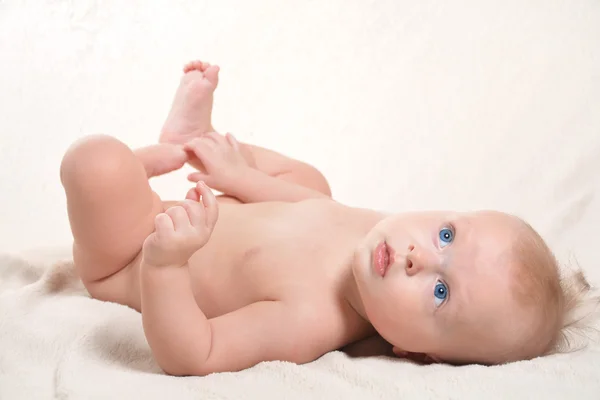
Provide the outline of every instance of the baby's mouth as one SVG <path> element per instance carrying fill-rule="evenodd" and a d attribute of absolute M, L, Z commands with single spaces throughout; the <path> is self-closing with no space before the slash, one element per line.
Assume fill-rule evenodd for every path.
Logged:
<path fill-rule="evenodd" d="M 393 261 L 393 249 L 384 241 L 377 246 L 374 250 L 372 256 L 372 265 L 374 272 L 383 277 L 384 277 Z"/>

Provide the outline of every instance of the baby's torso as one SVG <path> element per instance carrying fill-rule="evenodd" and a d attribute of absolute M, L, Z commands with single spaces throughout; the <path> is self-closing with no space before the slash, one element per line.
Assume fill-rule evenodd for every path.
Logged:
<path fill-rule="evenodd" d="M 191 258 L 189 263 L 193 289 L 198 304 L 209 319 L 235 310 L 257 301 L 270 300 L 281 300 L 293 302 L 314 303 L 317 311 L 319 305 L 339 304 L 340 285 L 348 268 L 354 249 L 364 233 L 348 219 L 348 209 L 332 201 L 313 200 L 296 203 L 222 204 L 217 224 L 209 242 Z"/>

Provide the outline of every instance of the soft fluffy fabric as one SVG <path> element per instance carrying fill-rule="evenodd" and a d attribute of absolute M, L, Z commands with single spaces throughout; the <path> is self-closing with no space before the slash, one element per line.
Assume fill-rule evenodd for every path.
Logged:
<path fill-rule="evenodd" d="M 546 238 L 562 262 L 581 265 L 594 285 L 600 285 L 598 251 L 600 206 L 600 2 L 596 1 L 370 1 L 227 1 L 7 0 L 0 2 L 0 254 L 0 398 L 317 398 L 600 398 L 599 346 L 594 342 L 585 351 L 492 368 L 479 367 L 419 366 L 384 356 L 357 358 L 335 351 L 304 367 L 278 362 L 261 364 L 247 371 L 196 378 L 169 378 L 160 372 L 145 341 L 139 314 L 125 307 L 90 299 L 73 273 L 69 251 L 71 237 L 58 172 L 62 155 L 71 142 L 88 133 L 111 133 L 133 147 L 155 142 L 173 97 L 183 63 L 196 57 L 222 65 L 221 82 L 216 95 L 213 123 L 218 130 L 234 132 L 239 139 L 268 147 L 316 165 L 329 179 L 336 199 L 347 204 L 392 212 L 423 209 L 499 209 L 524 217 Z M 188 190 L 187 169 L 152 181 L 152 185 L 164 198 L 178 199 Z M 376 343 L 367 343 L 357 354 L 378 353 Z"/>
<path fill-rule="evenodd" d="M 62 259 L 55 254 L 37 255 L 33 258 L 30 253 L 29 261 L 7 256 L 0 258 L 0 399 L 33 399 L 44 398 L 75 399 L 163 399 L 167 398 L 186 399 L 315 399 L 482 398 L 597 398 L 600 388 L 598 373 L 600 369 L 600 350 L 594 349 L 567 356 L 563 355 L 498 367 L 471 366 L 455 367 L 438 365 L 422 366 L 384 355 L 389 349 L 384 342 L 375 340 L 365 341 L 341 352 L 332 352 L 307 365 L 297 365 L 285 362 L 264 363 L 239 373 L 214 374 L 209 376 L 180 378 L 164 375 L 154 361 L 143 332 L 140 314 L 124 306 L 89 299 L 67 258 L 48 265 L 44 260 Z"/>

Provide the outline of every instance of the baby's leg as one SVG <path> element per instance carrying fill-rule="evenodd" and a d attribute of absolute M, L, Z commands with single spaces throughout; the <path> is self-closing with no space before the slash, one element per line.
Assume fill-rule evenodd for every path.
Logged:
<path fill-rule="evenodd" d="M 138 151 L 138 156 L 123 143 L 109 136 L 97 135 L 85 138 L 77 142 L 66 152 L 61 165 L 61 178 L 66 194 L 69 219 L 74 238 L 73 255 L 77 272 L 91 295 L 97 299 L 116 302 L 140 309 L 139 283 L 137 277 L 137 266 L 142 245 L 147 236 L 154 231 L 154 217 L 163 210 L 162 202 L 149 186 L 147 177 L 182 167 L 186 154 L 180 149 L 167 145 L 161 149 L 160 145 Z M 156 159 L 161 159 L 161 165 L 156 166 Z"/>
<path fill-rule="evenodd" d="M 219 67 L 200 61 L 194 61 L 185 65 L 180 83 L 173 100 L 171 108 L 162 129 L 158 142 L 165 143 L 183 144 L 205 133 L 214 131 L 211 120 L 213 103 L 213 94 L 218 84 Z"/>
<path fill-rule="evenodd" d="M 187 64 L 184 68 L 184 75 L 176 92 L 171 110 L 164 125 L 159 140 L 162 143 L 183 144 L 214 130 L 211 123 L 211 116 L 213 104 L 213 95 L 218 83 L 219 67 L 200 61 L 194 61 Z M 314 167 L 306 163 L 293 159 L 271 150 L 249 144 L 239 143 L 243 155 L 251 166 L 270 176 L 313 189 L 331 196 L 331 191 L 328 183 L 323 174 Z M 228 199 L 220 197 L 221 202 Z"/>

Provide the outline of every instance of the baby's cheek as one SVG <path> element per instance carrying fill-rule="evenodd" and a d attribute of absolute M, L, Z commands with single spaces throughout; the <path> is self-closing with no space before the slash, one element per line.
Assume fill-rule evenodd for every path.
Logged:
<path fill-rule="evenodd" d="M 420 315 L 420 308 L 418 302 L 418 297 L 410 287 L 401 287 L 390 294 L 388 300 L 387 298 L 388 303 L 393 310 L 390 314 L 396 316 L 392 320 L 400 327 L 407 325 L 405 324 L 410 324 Z"/>
<path fill-rule="evenodd" d="M 377 330 L 384 336 L 391 334 L 399 328 L 403 323 L 407 311 L 405 307 L 405 302 L 400 299 L 400 297 L 389 288 L 380 287 L 378 291 L 367 298 L 362 299 L 370 321 Z"/>
<path fill-rule="evenodd" d="M 401 309 L 404 316 L 404 323 L 410 324 L 413 330 L 428 325 L 432 317 L 432 310 L 434 302 L 432 293 L 428 296 L 429 292 L 425 291 L 423 285 L 416 285 L 412 282 L 404 286 L 398 293 L 396 297 L 396 302 Z"/>

